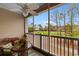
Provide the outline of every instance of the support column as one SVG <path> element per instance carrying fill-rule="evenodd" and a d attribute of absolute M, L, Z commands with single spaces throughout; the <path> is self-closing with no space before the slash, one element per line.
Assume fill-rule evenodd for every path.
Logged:
<path fill-rule="evenodd" d="M 48 3 L 48 34 L 49 46 L 49 53 L 50 51 L 50 7 Z"/>
<path fill-rule="evenodd" d="M 24 36 L 26 34 L 25 31 L 25 20 L 26 18 L 24 16 Z"/>
<path fill-rule="evenodd" d="M 24 17 L 24 37 L 26 37 L 26 49 L 25 47 L 24 55 L 27 55 L 28 57 L 28 44 L 26 32 L 26 24 L 25 26 L 26 22 L 26 17 Z"/>
<path fill-rule="evenodd" d="M 34 45 L 34 15 L 33 17 L 33 47 Z"/>

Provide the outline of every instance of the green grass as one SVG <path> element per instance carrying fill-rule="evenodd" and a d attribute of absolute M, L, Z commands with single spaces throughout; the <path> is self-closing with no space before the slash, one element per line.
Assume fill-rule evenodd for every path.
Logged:
<path fill-rule="evenodd" d="M 48 31 L 36 31 L 33 33 L 38 34 L 48 35 Z M 50 34 L 50 35 L 55 36 L 60 36 L 60 32 L 59 31 L 57 35 L 57 32 L 53 31 L 55 32 L 51 31 Z M 79 37 L 79 32 L 73 32 L 72 34 L 74 35 L 72 37 L 77 37 L 78 39 Z M 61 36 L 65 36 L 65 32 L 61 32 Z M 66 36 L 70 37 L 72 36 L 69 35 L 71 34 L 69 34 Z"/>
<path fill-rule="evenodd" d="M 37 34 L 41 34 L 48 35 L 48 31 L 36 31 L 33 33 Z M 50 34 L 51 35 L 57 35 L 57 33 L 57 32 L 55 32 L 51 31 Z M 61 32 L 61 36 L 62 35 L 64 35 L 64 32 Z M 59 31 L 58 34 L 60 34 L 60 33 Z"/>

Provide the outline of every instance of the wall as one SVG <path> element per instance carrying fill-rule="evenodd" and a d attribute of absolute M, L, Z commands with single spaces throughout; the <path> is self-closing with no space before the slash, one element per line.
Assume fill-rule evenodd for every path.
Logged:
<path fill-rule="evenodd" d="M 13 12 L 7 11 L 9 10 L 1 9 L 0 7 L 0 38 L 13 37 L 21 37 L 24 33 L 24 20 L 22 16 L 17 14 Z"/>

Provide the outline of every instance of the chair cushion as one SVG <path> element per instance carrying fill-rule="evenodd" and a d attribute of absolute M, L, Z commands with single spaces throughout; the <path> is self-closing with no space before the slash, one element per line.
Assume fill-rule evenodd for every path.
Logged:
<path fill-rule="evenodd" d="M 3 48 L 7 48 L 11 49 L 13 47 L 11 43 L 11 42 L 7 44 L 2 46 Z"/>

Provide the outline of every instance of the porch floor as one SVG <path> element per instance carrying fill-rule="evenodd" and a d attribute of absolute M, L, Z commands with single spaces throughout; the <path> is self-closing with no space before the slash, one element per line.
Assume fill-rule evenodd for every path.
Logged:
<path fill-rule="evenodd" d="M 28 54 L 28 56 L 44 56 L 44 55 L 37 51 L 33 49 L 29 49 Z"/>

